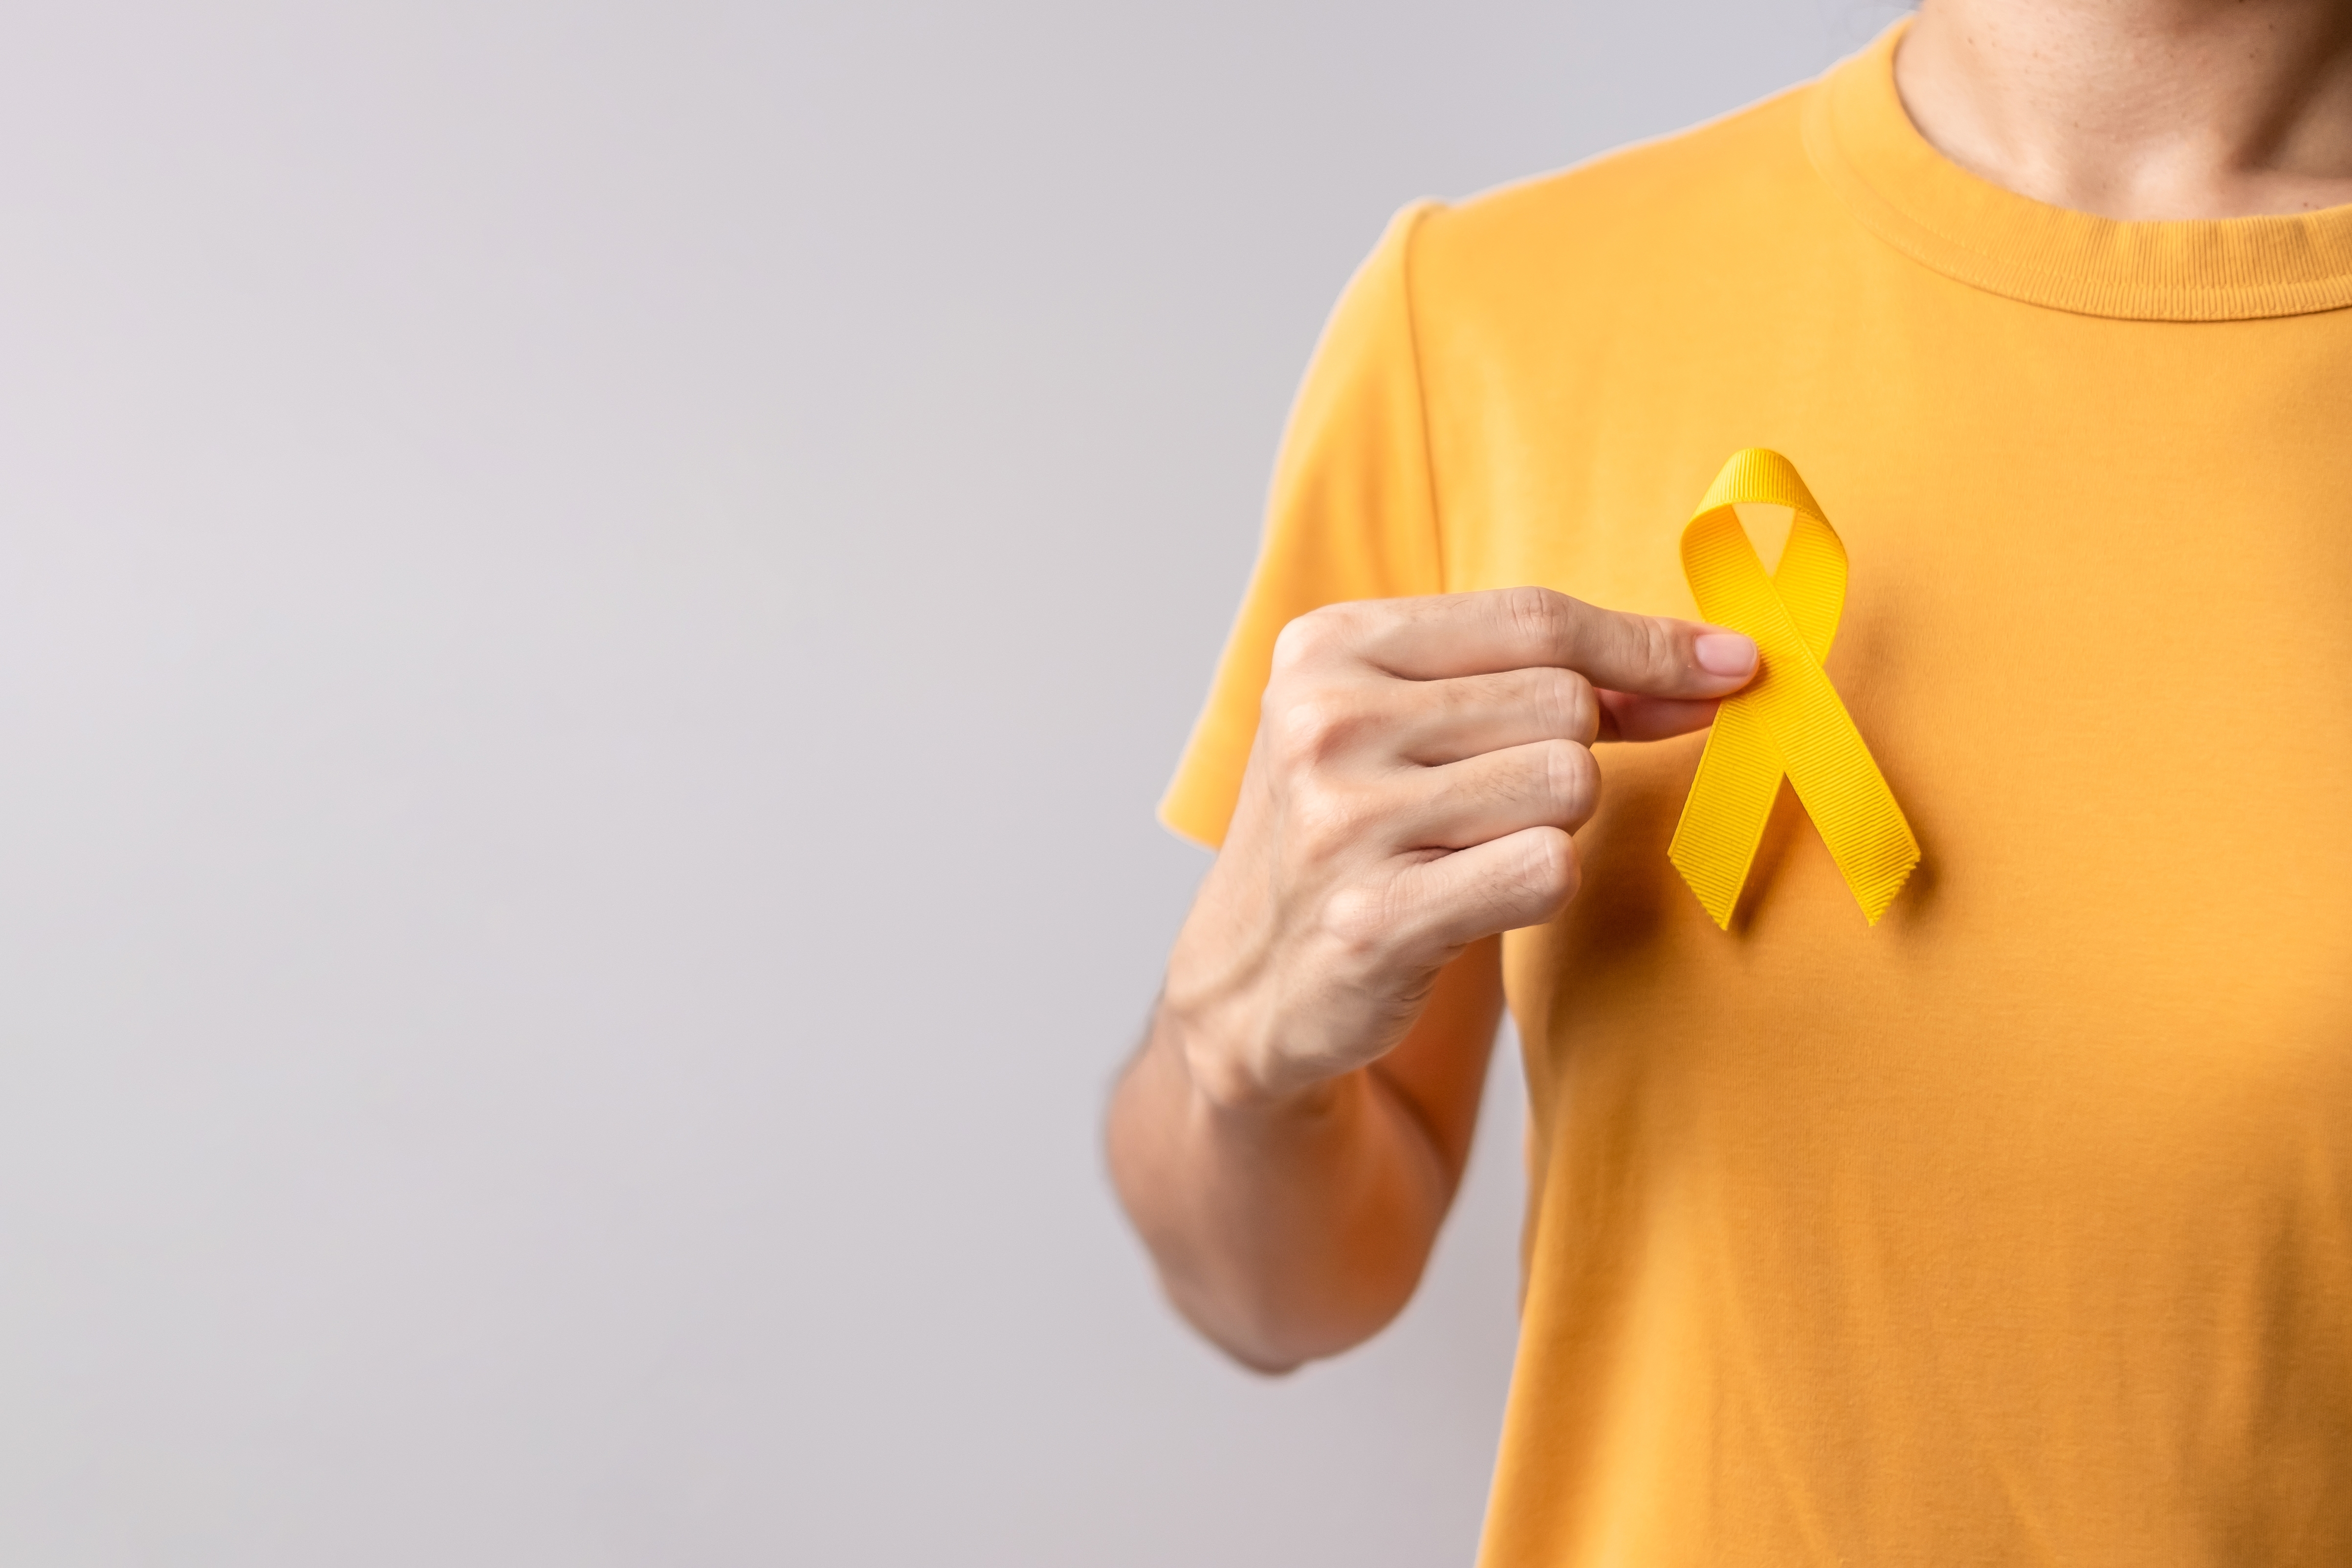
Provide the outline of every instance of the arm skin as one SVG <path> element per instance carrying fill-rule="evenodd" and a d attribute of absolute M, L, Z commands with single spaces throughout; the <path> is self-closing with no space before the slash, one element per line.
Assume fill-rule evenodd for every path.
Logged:
<path fill-rule="evenodd" d="M 1685 623 L 1604 611 L 1541 589 L 1514 590 L 1338 605 L 1299 618 L 1282 634 L 1230 831 L 1176 942 L 1149 1037 L 1114 1093 L 1108 1131 L 1112 1177 L 1174 1304 L 1203 1334 L 1247 1366 L 1276 1373 L 1361 1342 L 1396 1315 L 1412 1295 L 1464 1170 L 1500 1006 L 1499 932 L 1550 919 L 1575 892 L 1579 874 L 1571 834 L 1598 803 L 1597 739 L 1653 739 L 1699 728 L 1755 668 L 1750 640 Z"/>
<path fill-rule="evenodd" d="M 1157 1006 L 1150 1033 L 1113 1096 L 1110 1137 L 1115 1180 L 1157 1261 L 1169 1299 L 1202 1334 L 1248 1367 L 1274 1373 L 1366 1341 L 1402 1310 L 1417 1284 L 1465 1167 L 1503 998 L 1497 937 L 1475 943 L 1440 973 L 1423 1010 L 1402 1042 L 1381 1059 L 1291 1100 L 1261 1107 L 1223 1107 L 1193 1083 L 1177 1027 Z"/>

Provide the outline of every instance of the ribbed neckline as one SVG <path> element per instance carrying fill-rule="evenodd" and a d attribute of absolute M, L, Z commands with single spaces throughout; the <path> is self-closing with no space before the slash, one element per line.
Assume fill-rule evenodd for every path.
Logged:
<path fill-rule="evenodd" d="M 1802 132 L 1810 159 L 1866 227 L 1911 258 L 1952 278 L 2003 296 L 2077 313 L 2144 321 L 2214 321 L 2307 313 L 2352 306 L 2352 205 L 2301 215 L 2161 222 L 2124 222 L 2049 205 L 1982 180 L 1941 155 L 1913 126 L 1895 89 L 1892 62 L 1906 20 L 1830 71 L 1807 96 Z"/>

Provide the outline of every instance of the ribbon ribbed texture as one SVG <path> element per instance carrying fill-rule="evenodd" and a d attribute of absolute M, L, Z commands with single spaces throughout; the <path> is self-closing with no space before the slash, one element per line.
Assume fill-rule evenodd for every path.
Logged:
<path fill-rule="evenodd" d="M 1823 668 L 1842 613 L 1848 574 L 1844 548 L 1791 463 L 1775 452 L 1750 447 L 1728 459 L 1683 533 L 1681 551 L 1687 579 L 1706 620 L 1749 635 L 1758 644 L 1761 668 L 1748 687 L 1721 704 L 1670 847 L 1669 858 L 1719 927 L 1727 930 L 1785 774 L 1871 923 L 1876 924 L 1922 857 L 1919 847 L 1891 790 Z M 1793 512 L 1788 542 L 1777 570 L 1768 575 L 1734 509 L 1739 503 L 1780 504 Z"/>

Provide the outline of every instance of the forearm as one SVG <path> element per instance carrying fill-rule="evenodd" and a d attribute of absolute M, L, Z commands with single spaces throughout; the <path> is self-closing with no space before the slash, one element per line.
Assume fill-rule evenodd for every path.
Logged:
<path fill-rule="evenodd" d="M 1176 1023 L 1161 1008 L 1149 1041 L 1118 1085 L 1108 1129 L 1112 1175 L 1173 1302 L 1199 1330 L 1237 1359 L 1259 1370 L 1278 1371 L 1343 1350 L 1374 1334 L 1409 1300 L 1452 1196 L 1454 1174 L 1436 1139 L 1378 1063 L 1278 1100 L 1223 1104 L 1195 1082 Z"/>

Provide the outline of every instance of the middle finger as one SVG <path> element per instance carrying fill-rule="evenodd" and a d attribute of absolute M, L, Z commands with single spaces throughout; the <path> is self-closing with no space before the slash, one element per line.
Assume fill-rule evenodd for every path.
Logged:
<path fill-rule="evenodd" d="M 1442 765 L 1495 751 L 1557 739 L 1590 746 L 1598 733 L 1601 710 L 1592 687 L 1581 675 L 1560 668 L 1538 667 L 1492 674 L 1403 683 L 1402 709 L 1394 733 L 1400 759 L 1426 765 Z"/>

